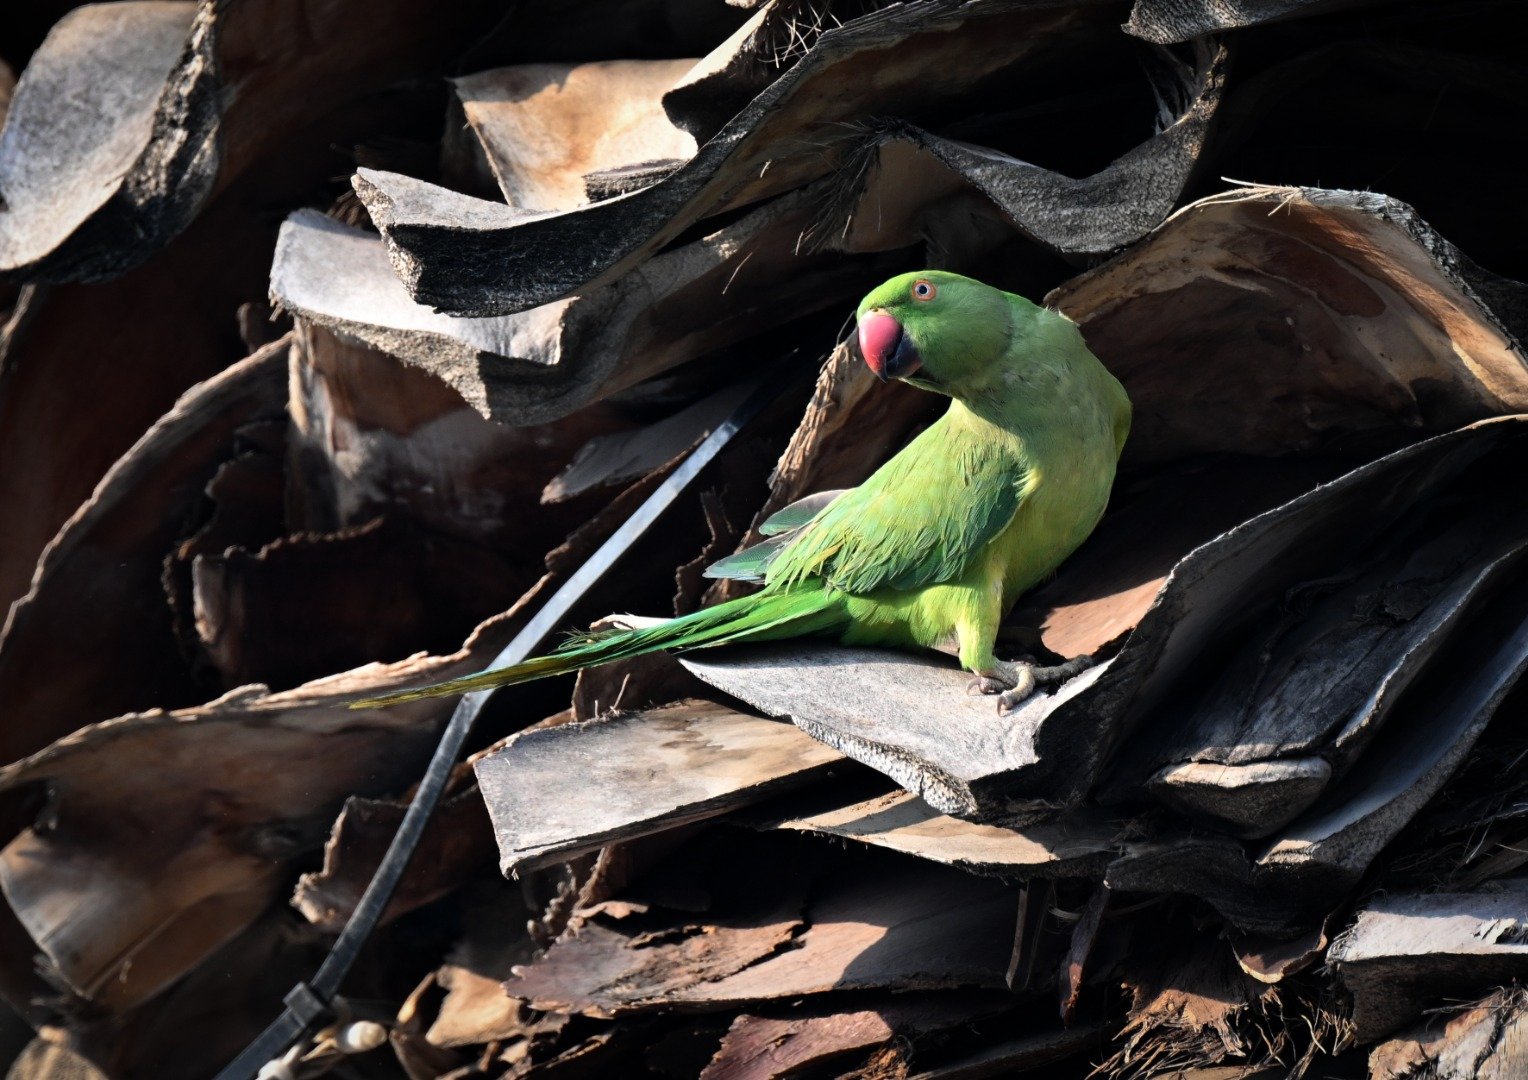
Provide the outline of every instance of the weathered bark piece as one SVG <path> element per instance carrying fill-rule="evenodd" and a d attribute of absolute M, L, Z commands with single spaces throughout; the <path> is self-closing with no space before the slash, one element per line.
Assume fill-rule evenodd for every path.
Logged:
<path fill-rule="evenodd" d="M 797 17 L 796 0 L 758 0 L 754 14 L 721 43 L 696 62 L 663 94 L 662 107 L 674 126 L 689 133 L 698 145 L 707 141 L 774 80 L 788 63 L 784 54 L 788 48 L 808 49 L 824 26 L 825 18 L 812 25 Z"/>
<path fill-rule="evenodd" d="M 31 281 L 95 280 L 116 275 L 137 264 L 186 226 L 211 190 L 217 168 L 216 115 L 209 96 L 217 75 L 214 57 L 213 5 L 169 0 L 139 0 L 127 3 L 89 4 L 64 15 L 32 58 L 17 85 L 0 142 L 0 275 Z"/>
<path fill-rule="evenodd" d="M 1374 1047 L 1369 1059 L 1369 1080 L 1511 1080 L 1528 1074 L 1528 1006 L 1523 989 L 1502 989 L 1441 1022 L 1438 1017 Z"/>
<path fill-rule="evenodd" d="M 1107 881 L 1121 891 L 1186 892 L 1205 898 L 1232 923 L 1248 931 L 1284 935 L 1295 934 L 1335 906 L 1360 880 L 1378 854 L 1434 795 L 1465 758 L 1499 704 L 1528 668 L 1528 628 L 1521 621 L 1528 590 L 1521 577 L 1500 589 L 1498 598 L 1476 618 L 1471 632 L 1452 645 L 1440 661 L 1443 676 L 1429 680 L 1424 691 L 1404 701 L 1386 730 L 1344 780 L 1257 852 L 1249 852 L 1227 837 L 1164 837 L 1132 847 L 1108 870 Z"/>
<path fill-rule="evenodd" d="M 718 1050 L 700 1074 L 700 1080 L 771 1080 L 826 1066 L 843 1055 L 884 1045 L 895 1039 L 917 1040 L 920 1036 L 980 1020 L 1012 1003 L 999 994 L 946 993 L 936 994 L 906 994 L 858 1010 L 848 1005 L 793 1009 L 782 1015 L 741 1014 L 733 1021 Z"/>
<path fill-rule="evenodd" d="M 301 876 L 290 903 L 309 921 L 329 934 L 340 932 L 379 866 L 407 810 L 406 801 L 348 797 L 325 845 L 323 868 Z M 449 893 L 479 869 L 492 852 L 492 834 L 477 788 L 468 782 L 464 790 L 447 797 L 435 811 L 381 920 L 386 922 Z"/>
<path fill-rule="evenodd" d="M 1243 524 L 1197 549 L 1175 567 L 1157 600 L 1116 659 L 1115 667 L 1142 665 L 1152 668 L 1133 710 L 1139 714 L 1159 704 L 1188 669 L 1188 658 L 1250 625 L 1283 602 L 1289 592 L 1338 572 L 1386 537 L 1416 509 L 1422 491 L 1458 490 L 1486 500 L 1490 489 L 1479 482 L 1479 462 L 1490 460 L 1510 469 L 1525 450 L 1524 421 L 1514 416 L 1476 424 L 1408 447 L 1366 465 Z M 1130 751 L 1149 753 L 1167 733 L 1157 730 Z"/>
<path fill-rule="evenodd" d="M 393 791 L 414 777 L 442 707 L 414 705 L 368 713 L 348 712 L 342 702 L 398 678 L 448 671 L 452 665 L 415 659 L 389 668 L 374 666 L 273 696 L 250 686 L 194 710 L 134 714 L 83 729 L 0 772 L 0 790 L 45 779 L 55 795 L 42 823 L 24 831 L 0 853 L 0 888 L 63 984 L 101 1008 L 119 1012 L 154 995 L 254 920 L 273 898 L 289 859 L 318 845 L 345 796 Z"/>
<path fill-rule="evenodd" d="M 495 877 L 480 877 L 458 892 L 460 934 L 434 975 L 427 981 L 446 993 L 432 1016 L 419 1017 L 429 1025 L 422 1034 L 431 1047 L 464 1048 L 504 1039 L 533 1037 L 533 1018 L 519 1001 L 506 995 L 502 982 L 511 975 L 514 965 L 531 959 L 538 947 L 526 930 L 526 920 L 541 917 L 533 891 Z M 479 816 L 483 816 L 481 800 L 474 786 L 459 797 L 477 801 Z M 491 833 L 483 819 L 485 838 L 491 849 Z M 475 869 L 480 871 L 485 862 L 480 859 Z"/>
<path fill-rule="evenodd" d="M 1017 828 L 975 823 L 939 813 L 922 800 L 902 791 L 824 810 L 800 812 L 762 820 L 761 825 L 853 840 L 976 873 L 1012 880 L 1057 876 L 1090 877 L 1106 862 L 1121 826 L 1094 815 L 1074 814 L 1057 821 Z"/>
<path fill-rule="evenodd" d="M 760 962 L 796 941 L 804 928 L 801 916 L 806 881 L 796 881 L 756 901 L 745 913 L 695 920 L 653 919 L 643 905 L 590 914 L 579 920 L 572 930 L 529 964 L 517 966 L 504 989 L 534 1009 L 608 1018 L 641 1009 L 671 1005 L 687 988 L 712 983 Z"/>
<path fill-rule="evenodd" d="M 942 868 L 927 867 L 910 879 L 898 863 L 877 861 L 848 867 L 821 885 L 796 921 L 779 913 L 780 901 L 760 900 L 758 910 L 739 914 L 714 927 L 657 933 L 655 926 L 622 930 L 617 922 L 586 923 L 575 936 L 560 941 L 506 984 L 512 995 L 526 999 L 533 1007 L 608 1016 L 672 1007 L 715 1009 L 840 990 L 1002 989 L 1006 947 L 1012 931 L 1013 891 L 994 881 Z M 746 952 L 734 952 L 733 939 L 750 942 Z"/>
<path fill-rule="evenodd" d="M 769 714 L 788 718 L 814 738 L 885 774 L 941 812 L 964 817 L 995 818 L 1021 809 L 1009 796 L 1037 764 L 1033 735 L 1040 718 L 1096 680 L 1104 668 L 1095 668 L 1064 686 L 1055 696 L 1041 695 L 1005 718 L 998 716 L 992 698 L 966 695 L 965 688 L 971 678 L 952 663 L 943 665 L 906 653 L 810 643 L 730 649 L 723 657 L 688 655 L 681 662 L 703 680 Z"/>
<path fill-rule="evenodd" d="M 1241 836 L 1268 836 L 1305 809 L 1357 758 L 1446 641 L 1515 568 L 1521 522 L 1503 522 L 1499 501 L 1487 495 L 1485 512 L 1456 507 L 1440 529 L 1402 525 L 1342 577 L 1307 587 L 1292 609 L 1300 617 L 1268 615 L 1237 646 L 1237 654 L 1206 687 L 1198 705 L 1186 710 L 1189 730 L 1162 753 L 1167 763 L 1147 783 L 1147 788 L 1167 803 L 1216 821 Z M 1431 489 L 1424 481 L 1414 493 L 1421 519 Z"/>
<path fill-rule="evenodd" d="M 1208 34 L 1251 26 L 1277 20 L 1323 14 L 1348 8 L 1383 3 L 1387 0 L 1136 0 L 1124 28 L 1127 32 L 1157 44 L 1175 44 Z"/>
<path fill-rule="evenodd" d="M 1464 760 L 1496 710 L 1528 668 L 1528 624 L 1521 622 L 1528 591 L 1519 561 L 1516 581 L 1502 580 L 1498 596 L 1477 615 L 1479 621 L 1440 658 L 1439 675 L 1403 703 L 1387 729 L 1343 780 L 1282 834 L 1259 859 L 1255 883 L 1265 883 L 1273 893 L 1300 894 L 1306 906 L 1323 898 L 1330 907 L 1342 891 L 1355 886 L 1374 857 L 1431 798 Z"/>
<path fill-rule="evenodd" d="M 14 761 L 83 726 L 135 708 L 187 704 L 203 695 L 179 649 L 160 580 L 162 559 L 174 548 L 208 481 L 232 451 L 236 430 L 250 421 L 283 415 L 287 342 L 281 340 L 188 392 L 114 467 L 43 553 L 30 592 L 11 608 L 0 638 L 0 707 L 6 718 L 0 742 L 0 760 Z M 82 676 L 81 663 L 94 664 L 92 676 Z"/>
<path fill-rule="evenodd" d="M 474 765 L 500 848 L 500 867 L 506 875 L 592 850 L 605 844 L 711 817 L 817 778 L 844 761 L 841 756 L 789 726 L 702 701 L 690 701 L 663 709 L 521 733 Z"/>
<path fill-rule="evenodd" d="M 1266 836 L 1310 806 L 1333 779 L 1332 765 L 1320 756 L 1262 761 L 1239 765 L 1212 761 L 1192 761 L 1164 767 L 1147 782 L 1148 790 L 1161 801 L 1198 817 L 1206 818 L 1242 837 Z"/>
<path fill-rule="evenodd" d="M 689 450 L 708 435 L 713 428 L 730 414 L 754 386 L 745 382 L 727 387 L 660 421 L 636 430 L 595 437 L 577 451 L 572 460 L 542 491 L 542 503 L 557 503 L 594 489 L 627 483 L 664 466 Z"/>
<path fill-rule="evenodd" d="M 717 1053 L 700 1075 L 702 1080 L 771 1080 L 806 1068 L 823 1067 L 837 1057 L 887 1044 L 898 1034 L 884 1010 L 869 1009 L 851 1012 L 819 1012 L 808 1016 L 768 1017 L 743 1013 L 734 1020 Z M 904 1012 L 908 1003 L 899 1003 Z"/>
<path fill-rule="evenodd" d="M 291 528 L 305 532 L 335 532 L 360 526 L 381 514 L 403 515 L 428 530 L 488 547 L 524 564 L 515 576 L 533 571 L 546 551 L 585 521 L 598 506 L 573 500 L 566 506 L 535 509 L 541 490 L 573 452 L 591 438 L 628 427 L 629 422 L 603 406 L 592 406 L 551 425 L 512 428 L 489 421 L 470 408 L 458 393 L 425 371 L 309 323 L 298 322 L 292 359 L 291 436 L 288 467 Z"/>
<path fill-rule="evenodd" d="M 418 302 L 459 315 L 486 316 L 526 310 L 616 281 L 707 214 L 757 201 L 825 174 L 831 162 L 822 141 L 832 138 L 834 122 L 860 117 L 867 109 L 918 118 L 995 71 L 1017 64 L 1066 35 L 1101 25 L 1104 7 L 1018 0 L 939 1 L 922 4 L 900 4 L 856 18 L 822 34 L 809 52 L 768 87 L 673 174 L 639 191 L 563 213 L 534 213 L 465 196 L 395 173 L 363 169 L 355 175 L 354 186 L 386 241 L 395 270 Z"/>
<path fill-rule="evenodd" d="M 1524 421 L 1509 417 L 1481 423 L 1410 446 L 1362 467 L 1247 522 L 1194 552 L 1175 567 L 1155 605 L 1120 655 L 1119 662 L 1133 662 L 1148 623 L 1164 632 L 1150 678 L 1150 692 L 1138 707 L 1154 706 L 1167 692 L 1169 682 L 1185 670 L 1181 662 L 1230 631 L 1249 626 L 1256 615 L 1281 603 L 1287 592 L 1337 572 L 1385 538 L 1414 512 L 1423 493 L 1430 491 L 1473 491 L 1480 500 L 1489 497 L 1488 486 L 1462 487 L 1465 481 L 1480 478 L 1479 463 L 1494 460 L 1509 469 L 1524 450 Z"/>
<path fill-rule="evenodd" d="M 642 380 L 780 323 L 782 310 L 797 318 L 851 299 L 890 266 L 887 256 L 798 255 L 798 239 L 810 218 L 811 198 L 801 192 L 777 200 L 693 243 L 660 255 L 608 286 L 516 314 L 482 318 L 459 318 L 438 313 L 410 299 L 390 268 L 377 238 L 308 210 L 293 215 L 282 227 L 271 275 L 272 297 L 286 308 L 318 324 L 359 339 L 419 367 L 447 383 L 484 416 L 513 426 L 548 422 Z M 698 327 L 690 315 L 703 304 L 710 316 Z"/>
<path fill-rule="evenodd" d="M 489 23 L 496 12 L 491 4 L 469 2 L 438 8 L 393 0 L 376 3 L 324 0 L 303 5 L 299 18 L 281 1 L 231 4 L 139 0 L 83 6 L 64 16 L 23 73 L 0 144 L 0 191 L 9 210 L 0 210 L 0 273 L 38 281 L 92 281 L 116 276 L 148 259 L 189 224 L 207 200 L 277 149 L 289 159 L 355 136 L 345 107 L 410 75 L 427 73 Z"/>
<path fill-rule="evenodd" d="M 1198 50 L 1197 69 L 1184 73 L 1184 111 L 1168 120 L 1159 131 L 1094 175 L 1078 180 L 978 145 L 943 138 L 904 123 L 889 123 L 872 129 L 850 153 L 845 173 L 862 179 L 839 198 L 836 209 L 813 235 L 818 241 L 850 251 L 870 251 L 907 246 L 926 234 L 940 203 L 968 192 L 986 201 L 1006 228 L 998 230 L 992 241 L 994 248 L 1014 231 L 1067 258 L 1086 259 L 1106 255 L 1142 238 L 1165 220 L 1177 204 L 1196 167 L 1221 96 L 1228 50 L 1223 47 Z"/>
<path fill-rule="evenodd" d="M 660 161 L 674 167 L 695 155 L 696 139 L 670 122 L 659 100 L 694 66 L 695 60 L 657 60 L 653 61 L 607 61 L 584 64 L 531 64 L 479 72 L 452 80 L 457 102 L 510 208 L 537 211 L 566 211 L 587 203 L 586 176 Z"/>
<path fill-rule="evenodd" d="M 1381 447 L 1424 433 L 1446 430 L 1491 415 L 1528 409 L 1528 368 L 1518 342 L 1485 305 L 1467 279 L 1481 274 L 1407 205 L 1382 195 L 1308 188 L 1242 188 L 1195 203 L 1176 214 L 1142 244 L 1051 293 L 1046 301 L 1077 320 L 1091 348 L 1125 384 L 1135 408 L 1127 458 L 1138 460 L 1224 452 L 1273 455 L 1369 441 Z"/>
<path fill-rule="evenodd" d="M 437 1017 L 426 1033 L 426 1040 L 432 1045 L 447 1049 L 466 1048 L 508 1038 L 521 1033 L 527 1025 L 526 1010 L 521 1002 L 506 995 L 500 978 L 490 978 L 466 967 L 451 964 L 443 967 L 434 976 L 436 984 L 447 993 Z"/>
<path fill-rule="evenodd" d="M 1254 935 L 1232 935 L 1230 939 L 1238 964 L 1245 973 L 1263 983 L 1274 984 L 1309 967 L 1324 957 L 1335 918 L 1335 914 L 1295 937 L 1273 938 Z"/>
<path fill-rule="evenodd" d="M 1468 893 L 1388 894 L 1371 899 L 1359 912 L 1352 926 L 1334 941 L 1328 952 L 1328 961 L 1353 999 L 1353 1019 L 1359 1041 L 1368 1041 L 1390 1033 L 1435 1004 L 1495 986 L 1528 973 L 1528 880 L 1504 879 L 1491 888 Z"/>
<path fill-rule="evenodd" d="M 1430 671 L 1397 703 L 1386 723 L 1384 737 L 1371 742 L 1340 784 L 1333 785 L 1308 810 L 1253 853 L 1222 837 L 1163 838 L 1137 848 L 1109 870 L 1109 882 L 1118 889 L 1175 892 L 1187 887 L 1210 900 L 1233 922 L 1247 929 L 1287 934 L 1323 916 L 1355 885 L 1377 854 L 1437 791 L 1466 755 L 1496 708 L 1528 665 L 1528 629 L 1520 620 L 1525 586 L 1521 562 L 1510 552 L 1481 567 L 1488 580 L 1467 624 L 1435 657 Z M 1193 640 L 1201 650 L 1215 632 L 1225 644 L 1303 583 L 1343 574 L 1352 561 L 1415 514 L 1414 500 L 1429 490 L 1511 514 L 1514 508 L 1502 505 L 1488 479 L 1519 468 L 1524 449 L 1523 420 L 1508 417 L 1475 425 L 1398 451 L 1253 521 L 1194 554 L 1174 571 L 1174 578 L 1194 576 L 1202 606 L 1180 609 L 1132 708 L 1174 712 L 1171 682 L 1182 677 L 1181 649 Z M 1129 776 L 1169 732 L 1154 730 L 1125 749 L 1116 776 Z M 1150 615 L 1113 664 L 1131 665 Z M 1225 608 L 1211 618 L 1216 596 L 1234 596 L 1235 618 Z M 1122 795 L 1131 785 L 1111 781 L 1106 791 Z M 1221 561 L 1235 551 L 1235 563 Z"/>
<path fill-rule="evenodd" d="M 1088 969 L 1088 962 L 1093 952 L 1111 896 L 1107 883 L 1096 888 L 1072 929 L 1069 947 L 1057 980 L 1060 997 L 1060 1015 L 1064 1025 L 1070 1026 L 1074 1016 Z"/>
<path fill-rule="evenodd" d="M 252 551 L 238 546 L 195 556 L 190 565 L 197 650 L 230 686 L 256 682 L 283 688 L 376 659 L 393 660 L 420 651 L 448 653 L 480 622 L 511 605 L 532 583 L 536 568 L 471 542 L 425 530 L 398 514 L 334 533 L 288 535 Z"/>

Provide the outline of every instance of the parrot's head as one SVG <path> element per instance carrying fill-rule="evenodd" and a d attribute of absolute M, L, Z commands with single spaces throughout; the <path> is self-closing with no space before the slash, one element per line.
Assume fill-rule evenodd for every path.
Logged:
<path fill-rule="evenodd" d="M 882 380 L 897 379 L 959 398 L 991 378 L 1013 335 L 1013 310 L 1007 294 L 976 280 L 949 272 L 925 270 L 894 277 L 866 295 L 857 312 L 858 346 L 866 365 Z"/>

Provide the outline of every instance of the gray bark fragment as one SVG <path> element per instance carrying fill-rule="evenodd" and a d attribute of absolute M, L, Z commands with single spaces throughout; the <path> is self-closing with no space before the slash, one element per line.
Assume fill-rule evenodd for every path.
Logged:
<path fill-rule="evenodd" d="M 1352 926 L 1329 948 L 1328 961 L 1353 999 L 1358 1040 L 1366 1042 L 1391 1032 L 1446 997 L 1456 998 L 1528 974 L 1528 880 L 1510 879 L 1472 893 L 1401 894 L 1380 896 L 1360 910 Z"/>
<path fill-rule="evenodd" d="M 823 775 L 843 758 L 786 724 L 745 715 L 707 702 L 688 702 L 658 710 L 524 732 L 476 762 L 476 773 L 500 849 L 502 871 L 507 875 L 586 852 L 604 845 L 711 817 Z"/>
<path fill-rule="evenodd" d="M 81 6 L 61 20 L 32 58 L 17 85 L 0 140 L 0 277 L 29 282 L 96 281 L 114 277 L 138 265 L 187 226 L 211 191 L 217 173 L 220 108 L 216 55 L 217 5 L 157 0 Z"/>

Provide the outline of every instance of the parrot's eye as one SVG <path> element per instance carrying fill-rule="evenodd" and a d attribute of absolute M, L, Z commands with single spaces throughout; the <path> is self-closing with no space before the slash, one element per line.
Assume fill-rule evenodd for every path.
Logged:
<path fill-rule="evenodd" d="M 933 283 L 925 279 L 919 279 L 913 283 L 911 291 L 914 298 L 920 301 L 931 301 L 937 294 L 937 288 Z"/>

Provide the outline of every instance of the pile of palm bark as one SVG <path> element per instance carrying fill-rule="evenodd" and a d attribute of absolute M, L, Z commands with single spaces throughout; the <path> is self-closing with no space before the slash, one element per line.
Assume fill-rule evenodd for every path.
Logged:
<path fill-rule="evenodd" d="M 874 379 L 845 342 L 857 298 L 891 274 L 929 266 L 967 273 L 1065 311 L 1132 395 L 1136 418 L 1108 513 L 1089 542 L 1011 615 L 999 653 L 1103 662 L 1002 718 L 947 656 L 852 649 L 814 640 L 631 661 L 494 695 L 389 907 L 330 1014 L 266 1076 L 948 1080 L 995 1076 L 1508 1080 L 1528 1071 L 1528 637 L 1528 205 L 1511 148 L 1528 110 L 1527 11 L 1518 0 L 1394 3 L 1329 0 L 751 0 L 141 0 L 83 5 L 42 0 L 0 13 L 0 873 L 0 1056 L 14 1080 L 213 1076 L 312 974 L 377 869 L 453 702 L 348 711 L 348 700 L 481 669 L 746 396 L 769 402 L 575 605 L 569 630 L 616 611 L 682 613 L 740 590 L 702 575 L 793 500 L 860 482 L 943 408 L 938 397 Z"/>

